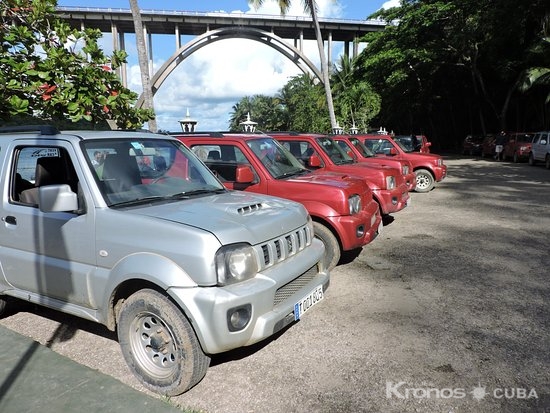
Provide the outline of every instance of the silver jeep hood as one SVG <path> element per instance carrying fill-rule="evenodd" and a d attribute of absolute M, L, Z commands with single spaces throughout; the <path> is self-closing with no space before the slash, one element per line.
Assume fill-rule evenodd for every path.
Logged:
<path fill-rule="evenodd" d="M 307 221 L 307 212 L 301 204 L 280 198 L 237 191 L 230 191 L 226 193 L 199 197 L 163 204 L 156 204 L 132 210 L 132 212 L 140 215 L 195 227 L 212 233 L 224 244 L 245 241 L 254 245 L 287 233 L 305 225 Z"/>

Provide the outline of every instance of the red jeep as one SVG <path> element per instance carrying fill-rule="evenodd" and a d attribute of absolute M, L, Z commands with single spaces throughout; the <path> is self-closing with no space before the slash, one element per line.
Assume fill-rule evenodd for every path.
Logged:
<path fill-rule="evenodd" d="M 440 182 L 446 177 L 447 167 L 443 162 L 443 158 L 439 155 L 433 154 L 413 152 L 409 152 L 398 142 L 394 141 L 390 135 L 383 135 L 377 134 L 375 135 L 358 135 L 358 138 L 372 151 L 377 154 L 383 156 L 390 156 L 396 159 L 403 159 L 408 160 L 412 163 L 414 171 L 416 175 L 416 192 L 428 192 L 434 188 L 436 182 Z"/>
<path fill-rule="evenodd" d="M 513 133 L 508 133 L 509 138 L 504 147 L 504 155 L 503 153 L 504 160 L 512 159 L 514 163 L 522 161 L 527 161 L 532 147 L 532 143 L 536 133 L 511 132 Z"/>
<path fill-rule="evenodd" d="M 401 143 L 404 148 L 408 151 L 411 152 L 430 153 L 430 147 L 432 144 L 425 135 L 416 135 L 397 135 L 393 136 L 394 140 Z"/>
<path fill-rule="evenodd" d="M 302 203 L 306 208 L 313 219 L 315 236 L 324 241 L 326 253 L 325 263 L 330 270 L 336 266 L 344 252 L 356 250 L 369 243 L 377 236 L 381 223 L 381 217 L 377 203 L 373 199 L 372 192 L 362 179 L 344 174 L 308 170 L 276 141 L 272 138 L 264 134 L 204 133 L 174 135 L 193 150 L 218 177 L 227 188 L 258 193 L 286 198 Z"/>
<path fill-rule="evenodd" d="M 267 132 L 276 139 L 296 157 L 301 160 L 308 169 L 317 169 L 355 175 L 365 179 L 372 191 L 374 199 L 378 202 L 381 212 L 384 215 L 400 211 L 408 205 L 409 195 L 404 177 L 400 169 L 379 165 L 369 165 L 358 162 L 347 154 L 333 139 L 325 135 L 288 132 Z"/>
<path fill-rule="evenodd" d="M 416 179 L 411 162 L 407 160 L 400 160 L 389 158 L 378 157 L 368 148 L 354 135 L 347 135 L 340 134 L 331 136 L 341 147 L 349 155 L 358 161 L 370 164 L 390 166 L 401 170 L 407 185 L 408 191 L 414 191 L 416 187 Z"/>

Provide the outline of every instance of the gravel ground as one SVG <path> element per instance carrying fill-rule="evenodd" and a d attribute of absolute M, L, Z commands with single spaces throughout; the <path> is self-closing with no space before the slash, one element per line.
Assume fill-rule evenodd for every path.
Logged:
<path fill-rule="evenodd" d="M 215 357 L 205 378 L 188 392 L 169 401 L 174 405 L 207 413 L 242 412 L 531 412 L 550 413 L 550 286 L 548 281 L 550 264 L 550 171 L 540 167 L 461 157 L 445 157 L 449 176 L 428 194 L 412 194 L 412 205 L 393 216 L 379 237 L 350 262 L 339 266 L 332 272 L 331 285 L 323 300 L 300 321 L 272 339 L 254 346 Z M 22 304 L 15 313 L 1 320 L 1 324 L 51 347 L 55 351 L 145 392 L 126 367 L 114 335 L 97 325 L 75 318 Z"/>

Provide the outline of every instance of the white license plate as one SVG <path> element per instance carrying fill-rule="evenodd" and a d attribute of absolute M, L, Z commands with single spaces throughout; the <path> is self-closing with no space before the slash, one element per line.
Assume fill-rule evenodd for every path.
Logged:
<path fill-rule="evenodd" d="M 294 309 L 294 314 L 295 320 L 299 320 L 303 314 L 324 298 L 323 289 L 322 285 L 319 285 L 311 292 L 303 298 L 297 303 L 295 304 Z"/>

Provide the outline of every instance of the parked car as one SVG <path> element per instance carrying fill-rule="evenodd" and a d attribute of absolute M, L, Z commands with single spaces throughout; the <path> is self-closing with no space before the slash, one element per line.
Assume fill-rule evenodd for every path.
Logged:
<path fill-rule="evenodd" d="M 343 173 L 359 176 L 366 180 L 373 193 L 374 199 L 378 202 L 382 215 L 386 215 L 400 211 L 407 206 L 410 196 L 403 176 L 400 169 L 379 165 L 369 165 L 358 162 L 341 149 L 335 141 L 326 135 L 316 134 L 285 132 L 268 132 L 296 157 L 301 160 L 308 169 L 320 169 L 325 171 Z"/>
<path fill-rule="evenodd" d="M 462 151 L 463 155 L 478 156 L 482 156 L 482 145 L 484 140 L 484 136 L 474 135 L 468 135 L 464 140 L 462 146 Z"/>
<path fill-rule="evenodd" d="M 206 134 L 175 134 L 175 136 L 192 149 L 219 178 L 227 188 L 282 197 L 302 203 L 312 217 L 315 235 L 325 244 L 325 265 L 330 269 L 335 267 L 343 253 L 354 251 L 369 243 L 377 236 L 381 223 L 381 217 L 378 206 L 368 185 L 361 179 L 345 174 L 320 170 L 311 171 L 305 168 L 295 157 L 272 138 L 264 134 L 222 133 Z"/>
<path fill-rule="evenodd" d="M 400 160 L 402 159 L 410 161 L 416 176 L 416 186 L 415 191 L 423 193 L 431 191 L 434 187 L 436 182 L 440 182 L 446 177 L 447 167 L 443 162 L 443 158 L 439 155 L 413 152 L 406 150 L 400 143 L 396 141 L 389 135 L 374 134 L 376 135 L 360 135 L 356 136 L 372 151 L 379 156 L 389 156 Z"/>
<path fill-rule="evenodd" d="M 413 191 L 416 187 L 416 180 L 412 165 L 409 160 L 400 160 L 378 157 L 368 148 L 354 135 L 348 135 L 339 134 L 331 136 L 342 148 L 346 153 L 358 161 L 370 164 L 390 166 L 401 170 L 404 177 L 408 191 Z"/>
<path fill-rule="evenodd" d="M 508 134 L 509 138 L 504 147 L 504 160 L 511 160 L 515 163 L 528 160 L 533 140 L 536 135 L 535 133 L 513 132 Z"/>
<path fill-rule="evenodd" d="M 529 155 L 528 161 L 530 165 L 534 165 L 538 162 L 544 162 L 546 169 L 550 169 L 550 131 L 543 131 L 541 132 L 537 132 L 533 140 L 532 146 Z"/>
<path fill-rule="evenodd" d="M 492 134 L 490 134 L 483 137 L 481 156 L 482 158 L 489 157 L 493 157 L 495 156 L 496 136 Z"/>
<path fill-rule="evenodd" d="M 424 135 L 413 135 L 397 135 L 393 136 L 394 140 L 401 143 L 404 148 L 408 151 L 411 152 L 430 153 L 430 148 L 432 143 L 428 141 L 427 137 Z"/>
<path fill-rule="evenodd" d="M 207 372 L 211 355 L 252 344 L 266 339 L 301 317 L 323 298 L 329 283 L 329 272 L 323 265 L 324 244 L 314 237 L 312 220 L 302 204 L 281 198 L 227 190 L 204 164 L 183 144 L 175 138 L 146 132 L 98 131 L 61 132 L 49 126 L 1 128 L 0 182 L 2 196 L 0 238 L 0 313 L 4 312 L 12 299 L 20 299 L 102 324 L 117 334 L 123 355 L 130 369 L 146 388 L 166 396 L 181 394 L 199 382 Z"/>

